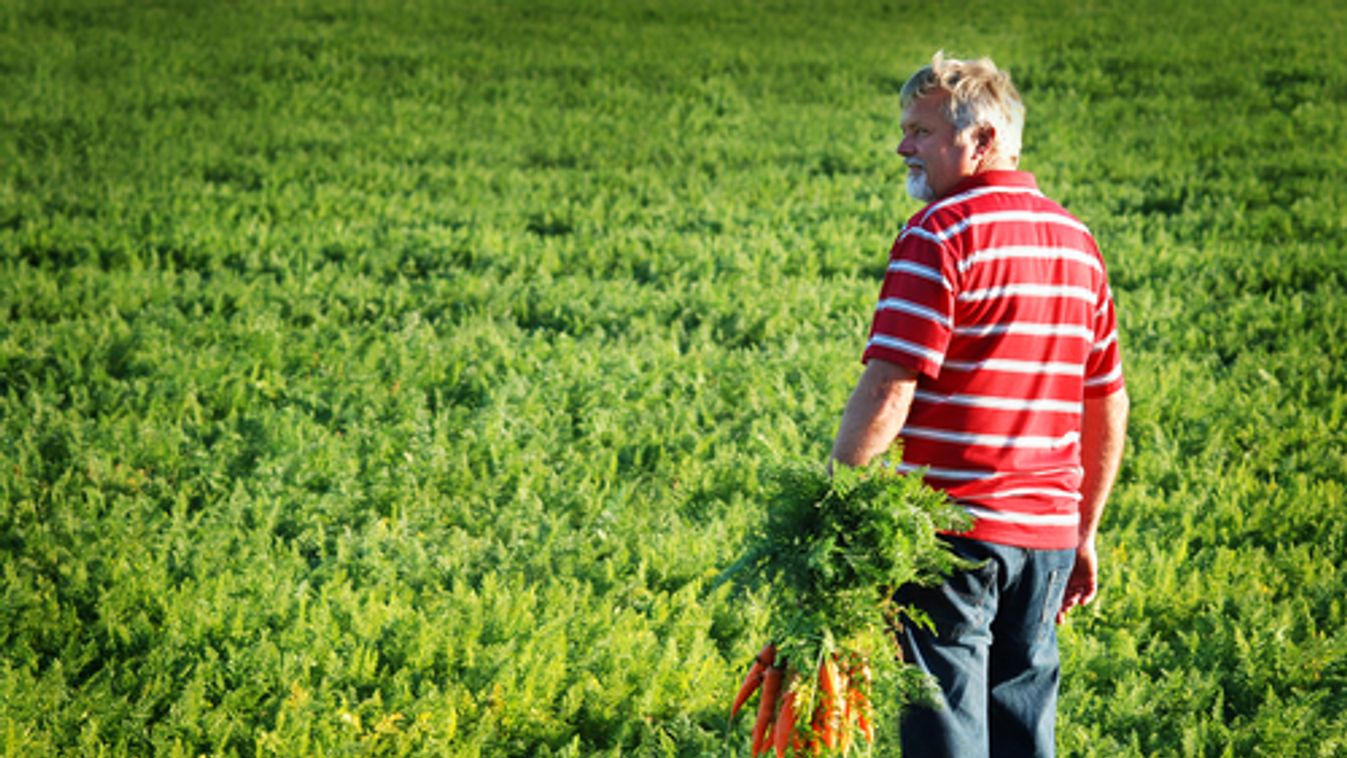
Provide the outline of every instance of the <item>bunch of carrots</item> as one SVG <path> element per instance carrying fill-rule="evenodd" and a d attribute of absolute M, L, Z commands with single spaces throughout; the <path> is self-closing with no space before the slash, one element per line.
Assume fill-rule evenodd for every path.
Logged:
<path fill-rule="evenodd" d="M 913 582 L 930 583 L 958 564 L 938 532 L 967 530 L 967 514 L 917 476 L 906 476 L 877 463 L 863 468 L 838 467 L 830 474 L 821 466 L 804 462 L 775 469 L 762 494 L 769 504 L 762 525 L 753 530 L 743 555 L 721 575 L 749 587 L 765 588 L 767 619 L 762 633 L 772 641 L 756 656 L 731 708 L 734 715 L 757 693 L 761 694 L 752 735 L 752 754 L 839 755 L 874 744 L 876 713 L 892 722 L 915 687 L 916 671 L 898 661 L 891 626 L 900 609 L 894 599 L 894 588 Z M 886 694 L 878 704 L 871 694 L 879 690 Z"/>
<path fill-rule="evenodd" d="M 872 678 L 868 664 L 857 653 L 844 656 L 835 653 L 824 655 L 815 677 L 805 677 L 783 660 L 778 660 L 775 646 L 769 642 L 756 656 L 732 704 L 732 719 L 756 691 L 761 693 L 756 718 L 752 732 L 751 753 L 755 757 L 775 751 L 777 756 L 829 753 L 847 755 L 858 732 L 869 744 L 874 741 L 873 712 L 870 701 Z M 812 713 L 807 724 L 800 721 L 801 713 Z"/>

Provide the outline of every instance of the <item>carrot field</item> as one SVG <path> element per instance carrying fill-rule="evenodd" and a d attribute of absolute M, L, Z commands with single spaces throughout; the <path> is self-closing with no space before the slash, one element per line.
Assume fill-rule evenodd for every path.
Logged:
<path fill-rule="evenodd" d="M 1028 105 L 1023 167 L 1095 232 L 1111 275 L 1132 409 L 1127 456 L 1100 534 L 1102 595 L 1062 626 L 1061 756 L 1347 756 L 1347 39 L 1347 6 L 1334 1 L 1206 3 L 972 0 L 968 3 L 655 0 L 5 0 L 0 14 L 0 756 L 747 756 L 749 720 L 727 718 L 743 669 L 764 641 L 768 588 L 717 581 L 764 522 L 773 467 L 825 460 L 859 363 L 891 241 L 912 211 L 898 157 L 898 88 L 933 52 L 992 57 L 1011 72 Z M 898 755 L 893 721 L 880 724 L 874 755 Z"/>

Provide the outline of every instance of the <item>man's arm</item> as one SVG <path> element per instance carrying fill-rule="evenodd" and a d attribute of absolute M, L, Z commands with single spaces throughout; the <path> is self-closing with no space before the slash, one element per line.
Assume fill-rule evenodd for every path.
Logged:
<path fill-rule="evenodd" d="M 914 394 L 917 375 L 914 371 L 898 364 L 880 359 L 871 359 L 867 364 L 846 406 L 828 465 L 831 472 L 834 460 L 848 466 L 857 467 L 866 465 L 876 456 L 885 452 L 897 436 L 906 420 Z"/>
<path fill-rule="evenodd" d="M 1097 561 L 1095 538 L 1104 507 L 1120 467 L 1125 440 L 1130 400 L 1124 388 L 1107 396 L 1085 399 L 1081 442 L 1084 473 L 1081 489 L 1079 540 L 1074 568 L 1068 582 L 1058 618 L 1059 624 L 1071 608 L 1077 605 L 1084 606 L 1093 600 L 1097 591 Z"/>

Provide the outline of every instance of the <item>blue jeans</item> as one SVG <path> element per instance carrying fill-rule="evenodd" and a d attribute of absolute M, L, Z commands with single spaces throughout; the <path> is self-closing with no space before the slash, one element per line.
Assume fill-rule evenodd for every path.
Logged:
<path fill-rule="evenodd" d="M 1074 550 L 1032 550 L 951 537 L 948 541 L 959 556 L 984 563 L 979 567 L 952 575 L 936 587 L 907 586 L 895 593 L 898 603 L 925 611 L 935 628 L 933 632 L 905 618 L 900 637 L 906 661 L 931 674 L 940 686 L 942 702 L 935 707 L 911 706 L 901 724 L 902 754 L 906 757 L 982 758 L 990 756 L 1051 757 L 1055 749 L 1055 717 L 1059 670 L 1055 619 L 1074 560 Z"/>

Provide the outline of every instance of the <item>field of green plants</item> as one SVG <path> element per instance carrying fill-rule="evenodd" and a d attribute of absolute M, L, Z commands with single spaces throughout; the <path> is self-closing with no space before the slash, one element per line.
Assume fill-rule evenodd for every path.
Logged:
<path fill-rule="evenodd" d="M 895 151 L 900 83 L 936 51 L 993 58 L 1012 72 L 1028 103 L 1024 167 L 1096 232 L 1111 272 L 1133 405 L 1128 454 L 1101 536 L 1102 596 L 1064 625 L 1059 747 L 1063 756 L 1347 756 L 1347 18 L 1335 1 L 1206 3 L 992 0 L 935 6 L 903 0 L 856 1 L 8 0 L 0 8 L 0 755 L 746 756 L 750 719 L 728 720 L 729 701 L 765 630 L 766 592 L 717 582 L 769 510 L 764 482 L 775 464 L 824 460 L 852 384 L 891 239 L 911 211 Z M 894 723 L 883 723 L 876 755 L 897 755 Z"/>

